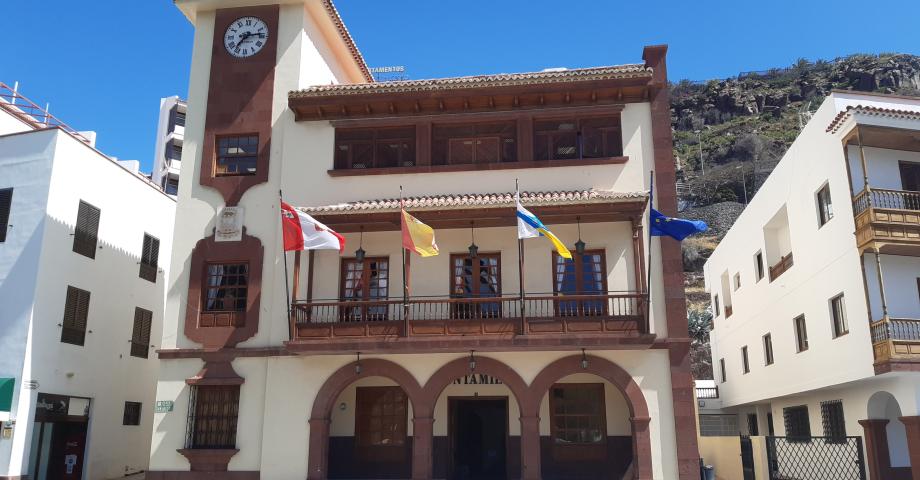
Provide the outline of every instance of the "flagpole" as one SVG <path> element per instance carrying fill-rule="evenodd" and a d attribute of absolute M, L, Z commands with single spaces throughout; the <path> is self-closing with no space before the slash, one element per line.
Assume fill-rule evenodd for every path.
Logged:
<path fill-rule="evenodd" d="M 654 173 L 653 169 L 650 173 L 649 206 L 649 213 L 647 217 L 649 222 L 647 236 L 647 254 L 648 258 L 647 267 L 646 284 L 645 288 L 647 299 L 645 325 L 645 333 L 649 333 L 650 319 L 652 305 L 651 304 L 651 293 L 652 259 L 652 248 L 651 240 L 652 236 L 651 213 L 651 209 L 654 208 L 653 200 L 654 196 Z"/>
<path fill-rule="evenodd" d="M 405 335 L 409 336 L 408 301 L 409 284 L 407 279 L 406 256 L 405 247 L 401 238 L 400 243 L 403 286 L 403 306 L 402 304 L 405 327 Z M 404 221 L 404 211 L 403 188 L 400 184 L 400 219 L 401 231 L 400 235 L 402 236 L 402 225 Z"/>
<path fill-rule="evenodd" d="M 281 239 L 282 237 L 282 249 L 285 281 L 286 291 L 285 289 L 286 297 L 286 306 L 289 328 L 289 340 L 294 340 L 294 324 L 291 312 L 291 301 L 289 279 L 289 275 L 287 263 L 287 252 L 284 248 L 283 224 L 281 224 L 282 232 Z M 280 206 L 283 201 L 283 194 L 281 189 L 279 189 L 279 223 L 281 220 Z"/>
<path fill-rule="evenodd" d="M 526 333 L 525 297 L 524 286 L 524 260 L 523 239 L 518 238 L 518 248 L 519 260 L 518 264 L 519 268 L 519 284 L 521 331 L 522 335 Z M 515 179 L 515 197 L 518 201 L 520 197 L 518 179 Z M 515 211 L 515 217 L 517 220 L 517 214 Z"/>

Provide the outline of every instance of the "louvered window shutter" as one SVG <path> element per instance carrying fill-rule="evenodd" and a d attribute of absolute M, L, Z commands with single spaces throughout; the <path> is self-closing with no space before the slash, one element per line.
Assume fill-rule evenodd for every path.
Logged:
<path fill-rule="evenodd" d="M 136 307 L 132 335 L 131 356 L 143 358 L 148 358 L 148 354 L 150 343 L 150 337 L 152 322 L 152 312 L 138 307 Z"/>
<path fill-rule="evenodd" d="M 158 268 L 159 240 L 145 233 L 144 238 L 140 266 L 139 273 L 139 277 L 155 283 Z"/>
<path fill-rule="evenodd" d="M 73 251 L 91 258 L 95 258 L 98 239 L 98 231 L 101 211 L 97 208 L 81 200 L 79 205 L 78 216 L 74 236 L 74 240 Z"/>
<path fill-rule="evenodd" d="M 90 292 L 74 287 L 68 286 L 61 337 L 61 342 L 84 346 L 90 298 Z"/>

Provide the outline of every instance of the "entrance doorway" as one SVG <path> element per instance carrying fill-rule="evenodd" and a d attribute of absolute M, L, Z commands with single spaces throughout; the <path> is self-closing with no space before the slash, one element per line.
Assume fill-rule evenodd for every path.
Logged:
<path fill-rule="evenodd" d="M 29 469 L 29 478 L 39 480 L 77 480 L 82 479 L 87 441 L 88 425 L 89 399 L 50 394 L 39 393 L 36 404 L 36 410 L 33 427 Z"/>
<path fill-rule="evenodd" d="M 453 397 L 448 399 L 449 421 L 448 430 L 450 459 L 449 476 L 450 480 L 465 480 L 469 479 L 488 480 L 507 479 L 507 469 L 508 401 L 507 397 Z"/>

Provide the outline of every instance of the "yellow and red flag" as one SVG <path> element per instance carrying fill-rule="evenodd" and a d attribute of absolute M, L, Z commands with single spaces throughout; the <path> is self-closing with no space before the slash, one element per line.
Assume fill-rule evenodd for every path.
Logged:
<path fill-rule="evenodd" d="M 401 210 L 401 227 L 402 231 L 403 247 L 418 254 L 423 257 L 438 256 L 439 250 L 435 240 L 434 230 L 411 215 L 404 210 Z"/>

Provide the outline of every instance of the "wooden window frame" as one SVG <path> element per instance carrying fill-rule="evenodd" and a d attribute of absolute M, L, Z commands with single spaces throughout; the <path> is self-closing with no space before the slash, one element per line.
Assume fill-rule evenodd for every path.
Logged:
<path fill-rule="evenodd" d="M 554 305 L 555 315 L 562 317 L 586 317 L 607 316 L 609 308 L 607 299 L 608 287 L 608 273 L 605 249 L 586 249 L 583 255 L 579 255 L 577 252 L 573 253 L 574 273 L 576 284 L 576 291 L 570 295 L 593 295 L 595 292 L 586 292 L 584 285 L 584 256 L 595 255 L 600 255 L 601 291 L 596 293 L 600 298 L 596 300 L 555 300 Z M 553 293 L 555 297 L 563 298 L 566 293 L 559 290 L 559 285 L 556 277 L 559 273 L 557 269 L 561 258 L 557 251 L 552 251 L 552 274 L 551 279 L 553 287 Z M 575 306 L 575 316 L 566 312 L 572 307 L 565 306 L 573 302 Z M 599 301 L 601 309 L 594 308 L 587 309 L 586 306 Z"/>
<path fill-rule="evenodd" d="M 190 389 L 186 439 L 186 449 L 235 449 L 239 414 L 240 385 L 191 385 Z"/>
<path fill-rule="evenodd" d="M 236 314 L 233 318 L 242 318 L 239 314 L 245 313 L 249 300 L 249 275 L 251 270 L 248 262 L 221 262 L 205 262 L 204 267 L 204 273 L 202 277 L 204 281 L 201 288 L 201 311 L 205 313 L 214 314 L 219 314 L 223 313 Z M 242 299 L 242 305 L 238 305 L 232 308 L 214 308 L 209 305 L 208 299 L 211 298 L 211 291 L 219 292 L 223 290 L 229 290 L 231 289 L 236 290 L 245 289 L 245 295 L 233 297 L 235 303 Z M 229 267 L 246 267 L 246 271 L 242 273 L 237 272 L 230 275 L 224 274 L 224 276 L 244 279 L 245 285 L 238 283 L 231 285 L 222 283 L 215 286 L 210 285 L 210 281 L 212 276 L 210 268 L 214 266 Z M 220 300 L 220 307 L 226 307 L 226 300 Z M 209 326 L 229 326 L 227 325 L 206 325 Z M 214 298 L 221 298 L 216 293 Z M 235 320 L 232 324 L 239 326 Z"/>
<path fill-rule="evenodd" d="M 377 273 L 381 271 L 379 267 L 380 262 L 386 262 L 386 295 L 382 296 L 371 297 L 369 291 L 370 287 L 366 282 L 362 282 L 362 294 L 360 298 L 353 297 L 349 298 L 345 297 L 347 274 L 347 267 L 349 263 L 357 263 L 357 259 L 353 257 L 345 257 L 340 260 L 339 300 L 343 302 L 352 301 L 387 301 L 389 297 L 389 288 L 391 279 L 390 272 L 390 261 L 389 256 L 366 256 L 362 263 L 362 276 L 370 270 L 369 266 L 373 261 L 378 263 Z M 390 317 L 389 307 L 386 303 L 381 306 L 372 306 L 368 305 L 350 308 L 341 308 L 339 313 L 340 321 L 347 322 L 389 321 Z M 370 308 L 383 308 L 382 313 L 371 313 Z M 357 310 L 357 317 L 353 314 Z"/>
<path fill-rule="evenodd" d="M 920 191 L 920 162 L 908 161 L 899 161 L 899 175 L 903 191 Z M 913 175 L 917 176 L 917 178 L 910 179 L 906 174 L 910 170 L 914 170 Z M 916 184 L 912 184 L 912 182 L 916 182 Z"/>
<path fill-rule="evenodd" d="M 470 258 L 469 254 L 450 254 L 450 281 L 449 288 L 451 300 L 450 318 L 462 319 L 502 318 L 502 283 L 501 252 L 494 253 L 478 253 L 474 259 Z M 457 271 L 456 260 L 478 260 L 482 258 L 487 258 L 496 260 L 496 285 L 495 302 L 481 303 L 477 302 L 465 303 L 454 299 L 475 298 L 494 298 L 490 296 L 482 296 L 477 292 L 468 295 L 464 292 L 457 292 L 458 280 L 462 282 L 462 278 L 458 276 Z M 488 271 L 489 267 L 483 267 L 480 261 L 471 262 L 471 278 L 475 280 L 481 279 L 483 270 Z"/>
<path fill-rule="evenodd" d="M 762 341 L 764 352 L 764 358 L 765 366 L 773 365 L 774 361 L 774 355 L 772 341 L 772 336 L 770 332 L 762 336 Z"/>
<path fill-rule="evenodd" d="M 338 153 L 341 145 L 349 146 L 347 158 L 344 162 L 334 162 L 334 170 L 358 170 L 398 168 L 406 168 L 418 166 L 417 137 L 416 128 L 412 127 L 409 135 L 410 126 L 388 126 L 390 127 L 352 128 L 336 128 L 336 137 L 334 143 L 334 158 Z M 405 158 L 400 154 L 395 166 L 382 165 L 382 160 L 379 154 L 379 150 L 383 144 L 397 142 L 405 143 L 408 147 L 409 155 Z M 365 167 L 355 167 L 354 147 L 362 144 L 370 148 L 370 165 Z M 370 138 L 364 139 L 347 139 L 339 138 L 344 134 L 354 132 L 366 132 Z M 406 135 L 402 134 L 401 130 L 406 130 Z"/>
<path fill-rule="evenodd" d="M 140 426 L 141 422 L 142 408 L 142 403 L 140 402 L 124 401 L 123 422 L 122 426 Z"/>
<path fill-rule="evenodd" d="M 369 387 L 356 387 L 355 416 L 355 447 L 357 456 L 361 461 L 380 462 L 400 462 L 405 460 L 405 455 L 408 444 L 408 395 L 400 386 L 371 386 Z M 394 428 L 395 443 L 390 445 L 374 444 L 369 437 L 373 434 L 368 419 L 374 415 L 366 410 L 373 406 L 373 402 L 391 393 L 396 392 L 401 396 L 401 415 L 398 411 L 381 419 L 380 426 L 382 432 L 390 428 Z M 398 408 L 395 402 L 393 408 Z M 385 425 L 384 420 L 389 420 Z"/>
<path fill-rule="evenodd" d="M 719 362 L 720 366 L 720 376 L 721 382 L 719 383 L 725 383 L 727 380 L 727 375 L 725 365 L 725 360 L 724 358 L 720 358 Z"/>
<path fill-rule="evenodd" d="M 818 213 L 818 218 L 819 228 L 820 228 L 827 224 L 830 220 L 834 218 L 834 215 L 831 196 L 830 194 L 829 183 L 825 183 L 816 193 L 816 201 Z"/>
<path fill-rule="evenodd" d="M 797 354 L 808 350 L 809 346 L 808 344 L 806 319 L 805 315 L 799 315 L 793 319 L 796 345 Z"/>
<path fill-rule="evenodd" d="M 79 202 L 77 218 L 73 236 L 73 251 L 88 258 L 95 259 L 98 242 L 98 235 L 99 225 L 101 221 L 101 210 L 85 201 L 81 200 Z"/>
<path fill-rule="evenodd" d="M 243 133 L 241 134 L 233 134 L 219 135 L 215 137 L 214 155 L 214 167 L 213 169 L 215 177 L 243 177 L 254 176 L 259 173 L 259 162 L 261 143 L 260 138 L 258 133 Z M 221 142 L 227 140 L 235 139 L 237 143 L 244 138 L 248 140 L 255 137 L 255 151 L 220 155 Z M 240 159 L 249 159 L 252 158 L 253 171 L 240 172 L 240 168 L 247 166 L 239 163 Z M 235 167 L 236 171 L 228 171 L 229 167 Z M 240 148 L 239 143 L 235 147 Z"/>
<path fill-rule="evenodd" d="M 840 293 L 829 300 L 830 312 L 832 331 L 832 338 L 836 339 L 849 333 L 846 312 L 846 306 L 844 293 Z"/>
<path fill-rule="evenodd" d="M 736 272 L 733 277 L 733 281 L 734 285 L 733 291 L 738 291 L 741 287 L 741 279 L 740 272 Z"/>
<path fill-rule="evenodd" d="M 149 358 L 150 339 L 153 317 L 153 312 L 136 306 L 132 330 L 131 346 L 130 351 L 131 356 L 145 359 Z"/>
<path fill-rule="evenodd" d="M 7 237 L 9 225 L 9 221 L 11 214 L 13 193 L 14 189 L 12 188 L 4 188 L 0 190 L 0 243 L 4 243 Z"/>
<path fill-rule="evenodd" d="M 159 239 L 145 232 L 143 239 L 141 258 L 139 266 L 139 277 L 156 284 L 158 271 L 158 259 L 160 242 Z"/>
<path fill-rule="evenodd" d="M 519 138 L 520 122 L 515 119 L 484 119 L 480 121 L 475 121 L 459 123 L 450 122 L 433 124 L 431 130 L 431 161 L 434 166 L 465 166 L 513 164 L 519 162 Z M 470 159 L 466 162 L 455 161 L 453 154 L 453 147 L 457 142 L 474 142 Z M 486 160 L 480 159 L 478 144 L 484 140 L 495 141 L 497 160 Z M 457 129 L 466 127 L 471 128 L 473 133 L 455 135 L 439 133 L 439 129 L 445 129 L 450 128 Z M 512 133 L 503 132 L 477 131 L 477 127 L 482 128 L 489 126 L 500 126 L 504 128 L 511 127 Z M 510 140 L 513 145 L 511 158 L 505 158 L 505 145 Z M 437 145 L 443 142 L 444 151 L 440 152 Z M 445 158 L 440 158 L 437 154 L 443 154 Z"/>
<path fill-rule="evenodd" d="M 754 254 L 755 268 L 755 274 L 756 282 L 758 282 L 764 278 L 766 274 L 766 269 L 764 261 L 763 250 L 759 250 Z"/>
<path fill-rule="evenodd" d="M 584 115 L 560 117 L 551 117 L 534 116 L 532 123 L 534 161 L 538 162 L 553 161 L 573 161 L 591 159 L 614 158 L 623 156 L 622 119 L 620 114 L 612 115 Z M 584 132 L 589 128 L 601 134 L 602 150 L 608 152 L 608 135 L 612 133 L 619 138 L 618 145 L 611 146 L 615 151 L 609 155 L 586 156 L 585 153 L 588 135 Z M 575 142 L 574 146 L 575 155 L 571 157 L 561 157 L 556 154 L 557 148 L 556 139 L 567 136 L 574 134 Z M 555 130 L 542 130 L 537 128 L 539 123 L 573 123 L 575 127 L 572 133 Z M 612 119 L 614 126 L 598 127 L 584 126 L 594 121 L 602 121 Z M 546 142 L 545 149 L 548 158 L 538 158 L 536 152 L 542 150 L 537 147 L 542 142 Z"/>
<path fill-rule="evenodd" d="M 748 355 L 748 348 L 746 345 L 741 348 L 742 360 L 742 373 L 745 374 L 750 373 L 750 367 Z"/>
<path fill-rule="evenodd" d="M 788 442 L 797 443 L 809 442 L 811 439 L 811 433 L 809 413 L 807 405 L 797 405 L 783 408 L 783 413 L 786 438 Z M 795 431 L 792 435 L 790 430 L 802 430 L 802 432 Z M 807 435 L 803 433 L 807 430 Z"/>
<path fill-rule="evenodd" d="M 549 390 L 550 441 L 553 447 L 553 456 L 557 461 L 601 460 L 607 457 L 607 439 L 608 433 L 607 426 L 605 388 L 603 383 L 554 383 Z M 561 428 L 558 424 L 558 417 L 565 414 L 556 414 L 556 403 L 554 391 L 558 389 L 582 389 L 591 390 L 596 394 L 590 397 L 600 401 L 599 423 L 602 435 L 600 442 L 584 443 L 560 443 L 556 441 L 559 437 L 558 433 Z M 588 414 L 573 414 L 581 416 L 588 416 Z"/>
<path fill-rule="evenodd" d="M 91 292 L 76 287 L 68 286 L 66 298 L 65 302 L 64 315 L 61 325 L 61 343 L 66 343 L 78 346 L 85 346 L 85 339 L 87 331 L 88 318 L 88 314 L 91 298 Z"/>

